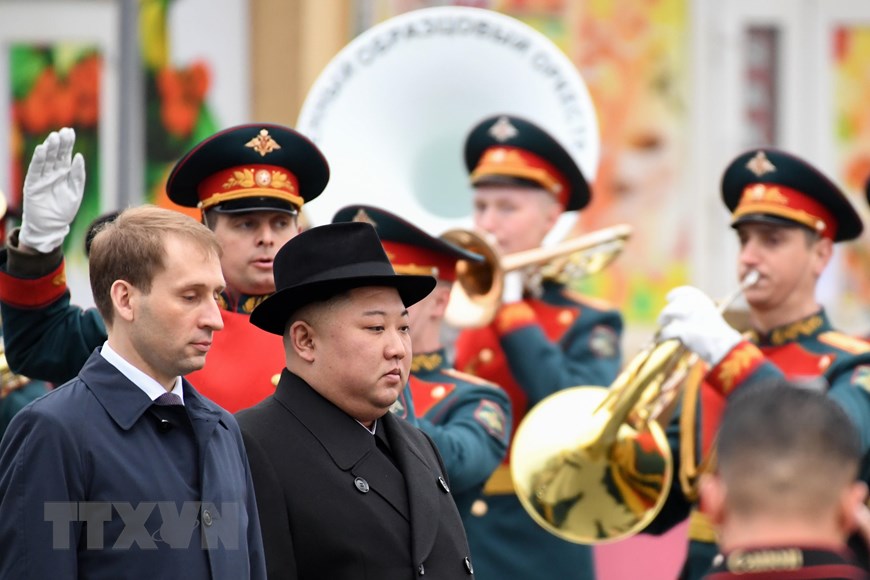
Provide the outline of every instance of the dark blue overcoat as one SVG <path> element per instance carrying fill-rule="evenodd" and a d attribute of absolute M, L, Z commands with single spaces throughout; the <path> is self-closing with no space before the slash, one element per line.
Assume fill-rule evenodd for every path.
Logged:
<path fill-rule="evenodd" d="M 15 416 L 0 445 L 0 578 L 23 580 L 76 578 L 101 579 L 207 578 L 233 580 L 265 578 L 262 542 L 251 477 L 240 432 L 233 416 L 200 395 L 187 381 L 183 381 L 185 407 L 180 416 L 170 416 L 170 425 L 162 424 L 146 394 L 95 351 L 76 378 L 29 405 Z M 184 422 L 184 409 L 190 421 Z"/>

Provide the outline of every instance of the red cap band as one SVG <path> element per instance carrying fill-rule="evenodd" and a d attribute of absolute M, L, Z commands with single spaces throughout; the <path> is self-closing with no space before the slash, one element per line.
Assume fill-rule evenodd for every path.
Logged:
<path fill-rule="evenodd" d="M 477 165 L 471 175 L 472 185 L 487 177 L 498 176 L 516 177 L 533 181 L 554 195 L 563 208 L 566 207 L 570 194 L 570 190 L 567 179 L 551 164 L 542 158 L 526 150 L 514 147 L 500 145 L 486 149 L 480 158 Z"/>
<path fill-rule="evenodd" d="M 746 187 L 743 192 L 739 202 L 733 213 L 734 220 L 749 214 L 766 214 L 784 218 L 796 222 L 809 228 L 826 238 L 834 239 L 836 235 L 837 222 L 833 214 L 819 202 L 797 190 L 778 184 L 757 183 Z"/>
<path fill-rule="evenodd" d="M 283 167 L 268 165 L 256 165 L 252 164 L 222 170 L 203 180 L 198 187 L 199 206 L 204 210 L 215 205 L 228 201 L 253 197 L 274 197 L 285 201 L 299 208 L 305 202 L 298 192 L 298 181 L 296 176 Z"/>
<path fill-rule="evenodd" d="M 428 249 L 402 243 L 382 240 L 382 244 L 394 269 L 398 274 L 411 275 L 431 275 L 439 279 L 453 282 L 456 278 L 456 259 L 439 252 Z"/>

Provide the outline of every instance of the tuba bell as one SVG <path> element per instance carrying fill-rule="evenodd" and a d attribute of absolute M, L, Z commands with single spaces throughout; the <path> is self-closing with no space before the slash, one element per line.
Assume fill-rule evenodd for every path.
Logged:
<path fill-rule="evenodd" d="M 634 535 L 649 525 L 662 509 L 673 479 L 673 458 L 659 419 L 664 408 L 674 401 L 679 390 L 672 388 L 696 366 L 697 358 L 677 340 L 656 339 L 631 360 L 608 389 L 588 386 L 572 387 L 549 396 L 533 407 L 518 426 L 511 450 L 511 469 L 516 492 L 521 504 L 537 523 L 552 534 L 571 542 L 590 545 L 617 541 Z M 744 278 L 738 291 L 719 305 L 721 312 L 747 288 L 757 282 L 759 275 L 754 270 Z"/>
<path fill-rule="evenodd" d="M 484 257 L 483 262 L 475 263 L 461 261 L 457 263 L 457 282 L 453 286 L 445 315 L 447 323 L 457 328 L 480 327 L 490 323 L 501 304 L 504 276 L 507 272 L 523 270 L 537 281 L 544 280 L 554 280 L 566 284 L 602 270 L 618 256 L 631 234 L 633 228 L 626 224 L 620 224 L 568 239 L 554 245 L 501 256 L 492 244 L 487 241 L 484 235 L 469 230 L 451 229 L 439 236 L 446 241 Z"/>
<path fill-rule="evenodd" d="M 329 161 L 330 179 L 324 195 L 302 209 L 311 225 L 326 224 L 340 207 L 359 202 L 386 208 L 435 235 L 453 228 L 470 226 L 472 191 L 462 153 L 468 131 L 482 119 L 498 114 L 517 114 L 535 123 L 562 142 L 589 181 L 594 180 L 600 156 L 599 130 L 593 102 L 577 68 L 557 45 L 531 26 L 499 12 L 463 6 L 438 6 L 406 12 L 382 22 L 360 34 L 329 62 L 306 95 L 295 128 L 314 142 Z"/>

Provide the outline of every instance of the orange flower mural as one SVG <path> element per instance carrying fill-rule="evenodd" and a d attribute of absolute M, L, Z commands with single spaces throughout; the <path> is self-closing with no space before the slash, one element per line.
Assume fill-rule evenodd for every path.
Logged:
<path fill-rule="evenodd" d="M 203 63 L 198 62 L 185 69 L 164 68 L 158 71 L 156 80 L 157 88 L 161 101 L 161 120 L 167 131 L 175 137 L 182 138 L 189 136 L 196 123 L 210 82 L 208 69 Z"/>

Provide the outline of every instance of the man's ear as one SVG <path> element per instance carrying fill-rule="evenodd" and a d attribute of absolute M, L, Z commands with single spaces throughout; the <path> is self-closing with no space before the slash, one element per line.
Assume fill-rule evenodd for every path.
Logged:
<path fill-rule="evenodd" d="M 444 315 L 449 301 L 452 288 L 452 285 L 446 284 L 439 282 L 433 291 L 431 299 L 434 301 L 433 315 L 437 317 L 440 320 Z"/>
<path fill-rule="evenodd" d="M 135 309 L 138 303 L 138 297 L 139 293 L 137 289 L 129 283 L 123 280 L 116 280 L 112 285 L 110 289 L 110 294 L 115 312 L 115 316 L 131 323 L 135 317 Z"/>
<path fill-rule="evenodd" d="M 855 481 L 846 488 L 841 494 L 839 502 L 839 521 L 843 528 L 844 532 L 851 533 L 857 530 L 864 534 L 869 532 L 861 529 L 862 523 L 858 518 L 857 511 L 863 507 L 867 498 L 868 490 L 867 484 L 862 481 Z"/>
<path fill-rule="evenodd" d="M 699 483 L 700 506 L 703 513 L 708 516 L 714 525 L 718 525 L 722 524 L 725 518 L 725 508 L 726 488 L 724 483 L 717 474 L 704 473 L 701 477 Z"/>
<path fill-rule="evenodd" d="M 814 252 L 816 256 L 815 271 L 816 277 L 820 276 L 832 258 L 833 252 L 833 242 L 830 238 L 822 237 L 815 242 Z"/>
<path fill-rule="evenodd" d="M 308 323 L 302 320 L 297 320 L 291 324 L 286 333 L 286 340 L 290 347 L 299 357 L 307 362 L 314 362 L 315 358 L 315 349 L 316 345 L 315 338 L 315 329 Z"/>

